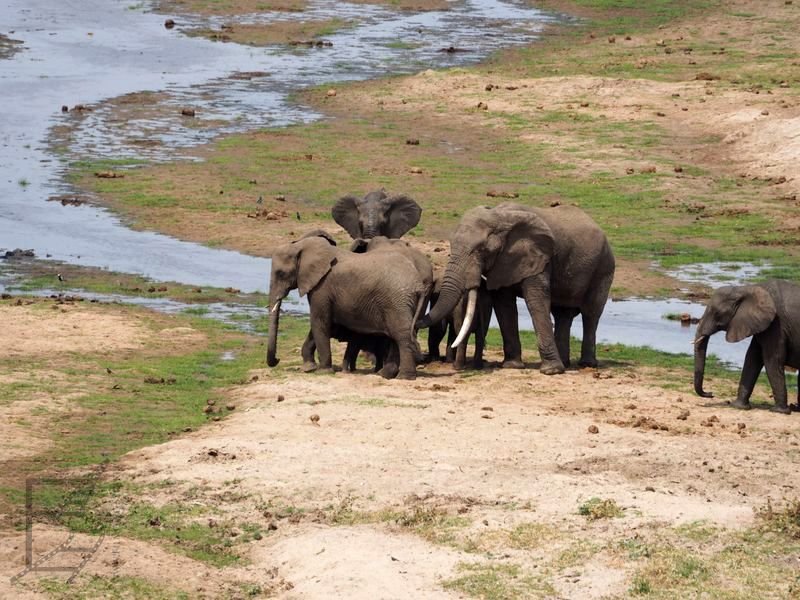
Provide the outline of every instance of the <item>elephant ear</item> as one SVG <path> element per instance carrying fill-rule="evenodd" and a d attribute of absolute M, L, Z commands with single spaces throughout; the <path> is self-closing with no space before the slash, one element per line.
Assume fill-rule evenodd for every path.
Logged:
<path fill-rule="evenodd" d="M 315 288 L 336 263 L 335 251 L 328 243 L 320 238 L 314 238 L 297 243 L 302 244 L 298 256 L 298 273 L 297 278 L 299 295 L 304 296 Z"/>
<path fill-rule="evenodd" d="M 388 205 L 387 216 L 386 236 L 390 238 L 399 238 L 417 225 L 420 219 L 422 211 L 421 207 L 410 197 L 403 195 L 395 195 L 385 200 Z"/>
<path fill-rule="evenodd" d="M 334 221 L 347 231 L 354 240 L 360 236 L 359 220 L 357 204 L 358 200 L 355 196 L 347 195 L 338 200 L 332 209 L 331 213 Z"/>
<path fill-rule="evenodd" d="M 327 240 L 330 245 L 335 246 L 337 245 L 336 241 L 333 238 L 327 231 L 320 229 L 315 229 L 308 232 L 302 236 L 294 242 L 309 238 L 318 237 Z"/>
<path fill-rule="evenodd" d="M 491 267 L 486 274 L 488 290 L 493 290 L 513 285 L 528 277 L 541 273 L 546 267 L 554 252 L 554 239 L 550 227 L 537 215 L 528 211 L 505 211 L 499 215 L 501 236 L 506 231 L 502 245 Z"/>
<path fill-rule="evenodd" d="M 772 297 L 764 288 L 757 286 L 747 286 L 744 290 L 738 306 L 731 320 L 726 333 L 726 341 L 733 343 L 766 330 L 775 318 L 777 313 L 776 306 Z"/>

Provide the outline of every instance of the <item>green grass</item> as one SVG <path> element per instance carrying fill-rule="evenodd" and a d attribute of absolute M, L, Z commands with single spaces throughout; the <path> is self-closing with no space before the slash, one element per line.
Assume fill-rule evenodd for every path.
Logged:
<path fill-rule="evenodd" d="M 620 517 L 623 516 L 623 511 L 613 499 L 602 499 L 594 497 L 579 505 L 578 514 L 586 516 L 588 520 L 595 520 Z"/>
<path fill-rule="evenodd" d="M 91 575 L 82 575 L 72 583 L 68 583 L 61 580 L 44 578 L 37 580 L 35 584 L 28 584 L 24 586 L 46 594 L 52 600 L 190 600 L 191 596 L 188 592 L 164 587 L 139 577 L 115 575 L 111 576 Z"/>
<path fill-rule="evenodd" d="M 444 581 L 443 587 L 448 590 L 452 590 L 470 597 L 480 598 L 484 600 L 514 600 L 520 598 L 542 598 L 553 597 L 557 592 L 545 578 L 526 573 L 521 566 L 516 564 L 498 563 L 458 563 L 457 570 L 458 575 L 454 578 Z"/>

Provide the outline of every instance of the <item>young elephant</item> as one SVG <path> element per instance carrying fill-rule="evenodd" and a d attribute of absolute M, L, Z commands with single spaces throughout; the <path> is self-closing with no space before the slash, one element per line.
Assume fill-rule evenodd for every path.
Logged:
<path fill-rule="evenodd" d="M 388 336 L 396 344 L 399 357 L 398 378 L 414 379 L 416 375 L 414 329 L 415 316 L 425 289 L 413 264 L 403 257 L 395 257 L 390 261 L 381 253 L 356 254 L 338 249 L 322 237 L 311 237 L 278 247 L 273 254 L 270 284 L 270 303 L 271 309 L 268 337 L 267 362 L 269 366 L 277 366 L 276 347 L 281 302 L 290 290 L 297 288 L 302 296 L 308 294 L 312 332 L 321 369 L 332 370 L 330 340 L 338 325 L 360 334 Z M 384 376 L 392 377 L 396 374 L 384 371 Z"/>
<path fill-rule="evenodd" d="M 744 409 L 750 409 L 749 400 L 760 372 L 764 366 L 773 392 L 775 405 L 771 410 L 789 415 L 784 366 L 800 368 L 800 287 L 782 280 L 770 280 L 756 285 L 721 287 L 714 292 L 698 325 L 695 338 L 695 355 L 694 388 L 699 396 L 709 398 L 714 395 L 703 390 L 704 369 L 709 337 L 719 331 L 726 331 L 726 341 L 737 342 L 749 336 L 753 337 L 745 357 L 736 400 L 732 406 Z"/>

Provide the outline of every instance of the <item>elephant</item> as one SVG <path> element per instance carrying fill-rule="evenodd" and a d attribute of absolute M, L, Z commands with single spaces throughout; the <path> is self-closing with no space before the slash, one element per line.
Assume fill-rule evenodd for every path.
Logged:
<path fill-rule="evenodd" d="M 457 347 L 453 347 L 457 334 L 461 330 L 466 316 L 467 304 L 466 293 L 458 302 L 452 313 L 439 322 L 431 324 L 428 334 L 428 360 L 442 360 L 439 347 L 442 340 L 447 335 L 447 345 L 444 361 L 452 363 L 456 370 L 462 370 L 466 364 L 466 353 L 468 339 L 464 339 Z M 469 333 L 475 336 L 475 347 L 473 357 L 473 368 L 478 369 L 483 369 L 483 352 L 490 322 L 492 309 L 490 294 L 482 281 L 478 292 L 475 315 Z M 442 279 L 441 274 L 434 281 L 434 290 L 431 296 L 431 305 L 435 306 L 441 292 Z"/>
<path fill-rule="evenodd" d="M 615 259 L 607 238 L 598 225 L 578 207 L 565 205 L 548 208 L 531 208 L 511 203 L 505 203 L 492 207 L 476 207 L 466 213 L 451 238 L 451 256 L 445 271 L 438 303 L 421 321 L 420 328 L 439 321 L 452 311 L 464 293 L 468 291 L 468 316 L 473 314 L 481 279 L 485 279 L 503 338 L 505 368 L 523 368 L 515 297 L 524 298 L 537 334 L 542 373 L 548 375 L 562 373 L 570 363 L 569 337 L 572 320 L 580 313 L 583 321 L 583 338 L 579 365 L 596 367 L 596 329 L 606 303 L 615 272 Z M 470 322 L 466 318 L 457 342 L 467 333 Z M 551 311 L 555 319 L 555 332 L 551 318 Z"/>
<path fill-rule="evenodd" d="M 301 296 L 308 295 L 312 334 L 319 357 L 320 370 L 332 371 L 330 339 L 338 326 L 360 334 L 388 336 L 397 347 L 398 365 L 396 370 L 383 369 L 383 376 L 410 379 L 416 378 L 414 326 L 419 304 L 426 290 L 412 262 L 401 256 L 395 256 L 389 261 L 384 253 L 353 253 L 337 248 L 321 237 L 313 236 L 278 247 L 273 253 L 269 295 L 270 315 L 268 334 L 267 364 L 273 368 L 279 361 L 276 355 L 279 320 L 281 303 L 290 290 L 297 288 Z"/>
<path fill-rule="evenodd" d="M 351 195 L 345 196 L 338 200 L 332 209 L 332 216 L 335 222 L 347 231 L 353 239 L 368 239 L 379 236 L 384 236 L 390 238 L 399 238 L 416 226 L 420 219 L 422 209 L 412 198 L 402 195 L 388 196 L 382 189 L 370 192 L 361 199 Z"/>
<path fill-rule="evenodd" d="M 747 337 L 753 337 L 746 353 L 739 384 L 737 398 L 733 406 L 743 409 L 751 408 L 749 400 L 761 370 L 765 367 L 775 403 L 771 411 L 788 414 L 792 411 L 787 402 L 787 394 L 784 367 L 800 368 L 800 286 L 782 280 L 772 279 L 759 284 L 739 286 L 727 286 L 719 288 L 713 293 L 698 324 L 695 336 L 694 369 L 694 390 L 700 397 L 712 398 L 713 394 L 703 389 L 703 384 L 707 347 L 710 336 L 719 331 L 726 331 L 726 341 L 737 342 Z M 800 389 L 795 409 L 800 411 Z"/>

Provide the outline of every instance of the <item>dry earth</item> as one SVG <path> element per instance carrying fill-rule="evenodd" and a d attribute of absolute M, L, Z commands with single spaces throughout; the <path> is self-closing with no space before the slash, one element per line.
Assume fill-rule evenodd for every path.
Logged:
<path fill-rule="evenodd" d="M 531 369 L 523 371 L 494 370 L 475 378 L 436 364 L 421 371 L 415 382 L 388 381 L 366 374 L 323 376 L 261 372 L 261 380 L 237 391 L 233 397 L 242 412 L 175 441 L 128 454 L 111 476 L 151 490 L 141 500 L 158 506 L 178 502 L 215 506 L 222 518 L 277 529 L 247 547 L 248 566 L 215 569 L 134 540 L 108 539 L 86 567 L 84 575 L 128 574 L 204 597 L 216 597 L 244 579 L 285 598 L 380 598 L 459 597 L 441 586 L 459 575 L 459 564 L 519 565 L 544 587 L 529 590 L 531 595 L 568 598 L 621 597 L 629 590 L 633 568 L 615 549 L 622 539 L 658 537 L 678 526 L 697 523 L 733 531 L 753 526 L 754 512 L 768 501 L 797 494 L 800 430 L 794 420 L 759 409 L 745 413 L 677 391 L 667 391 L 651 383 L 665 373 L 643 373 L 625 368 L 574 371 L 548 378 Z M 380 517 L 428 510 L 460 520 L 454 526 L 438 523 L 445 530 L 403 527 L 399 518 Z M 613 499 L 624 511 L 620 518 L 591 522 L 578 514 L 578 507 L 592 497 Z M 3 577 L 21 568 L 21 534 L 0 540 Z M 532 527 L 533 537 L 524 545 L 512 543 L 509 531 Z M 42 551 L 66 535 L 46 529 Z M 729 397 L 733 386 L 724 384 L 720 397 Z M 777 588 L 767 596 L 781 597 Z"/>

